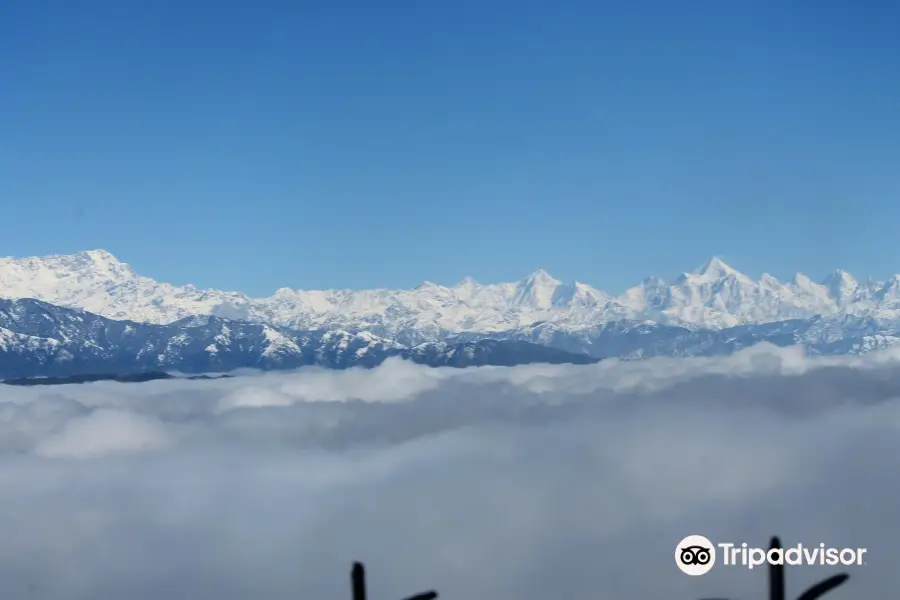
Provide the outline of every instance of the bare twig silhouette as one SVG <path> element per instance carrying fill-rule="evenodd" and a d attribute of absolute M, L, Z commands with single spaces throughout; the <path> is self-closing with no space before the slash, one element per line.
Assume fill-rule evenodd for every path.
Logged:
<path fill-rule="evenodd" d="M 361 563 L 355 562 L 351 571 L 352 593 L 353 600 L 366 600 L 367 596 L 364 567 Z"/>
<path fill-rule="evenodd" d="M 356 562 L 353 566 L 351 573 L 353 600 L 367 600 L 367 596 L 365 576 L 365 570 L 362 563 Z M 404 600 L 433 600 L 438 598 L 438 592 L 431 590 L 407 598 Z"/>
<path fill-rule="evenodd" d="M 849 579 L 849 574 L 841 573 L 829 577 L 811 586 L 798 596 L 797 600 L 817 600 L 830 591 L 837 588 Z M 785 568 L 784 564 L 769 564 L 769 600 L 786 600 Z M 365 575 L 365 569 L 362 563 L 354 562 L 351 573 L 352 591 L 352 600 L 368 600 Z M 439 597 L 437 591 L 431 590 L 408 597 L 404 600 L 434 600 Z M 784 549 L 778 536 L 773 536 L 770 541 L 770 550 L 777 549 Z M 726 598 L 706 598 L 702 600 L 730 600 Z"/>
<path fill-rule="evenodd" d="M 825 579 L 807 588 L 798 598 L 798 600 L 815 600 L 846 582 L 849 578 L 849 574 L 845 573 L 841 573 Z M 783 563 L 776 565 L 770 565 L 770 600 L 785 600 L 785 568 Z M 770 549 L 782 549 L 783 547 L 778 536 L 771 537 Z"/>
<path fill-rule="evenodd" d="M 841 573 L 825 579 L 809 587 L 796 600 L 815 600 L 846 582 L 849 578 L 849 574 Z M 786 600 L 785 571 L 785 564 L 769 564 L 769 600 Z M 783 548 L 778 536 L 772 536 L 770 543 L 770 550 Z M 707 598 L 706 600 L 727 600 L 720 598 Z"/>

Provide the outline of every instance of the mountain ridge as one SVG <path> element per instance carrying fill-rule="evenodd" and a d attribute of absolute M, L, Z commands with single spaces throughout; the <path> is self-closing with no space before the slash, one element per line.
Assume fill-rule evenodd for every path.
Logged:
<path fill-rule="evenodd" d="M 858 316 L 818 317 L 720 329 L 693 329 L 650 322 L 619 320 L 571 331 L 550 320 L 499 332 L 454 334 L 437 341 L 408 344 L 361 329 L 293 330 L 266 324 L 231 320 L 213 316 L 191 316 L 166 325 L 110 319 L 81 309 L 63 307 L 32 299 L 0 300 L 0 379 L 56 378 L 125 377 L 144 377 L 146 373 L 175 371 L 186 374 L 222 373 L 244 368 L 278 370 L 313 365 L 333 369 L 376 366 L 390 359 L 401 359 L 433 367 L 510 366 L 534 363 L 590 364 L 606 358 L 633 360 L 657 357 L 726 355 L 760 343 L 782 346 L 800 345 L 811 355 L 862 354 L 900 344 L 900 321 L 882 321 Z"/>
<path fill-rule="evenodd" d="M 91 250 L 75 254 L 0 259 L 0 296 L 14 299 L 33 298 L 69 308 L 78 308 L 113 319 L 166 325 L 185 318 L 208 315 L 299 330 L 324 329 L 367 330 L 407 345 L 440 340 L 459 333 L 495 334 L 540 322 L 552 322 L 571 332 L 621 320 L 650 322 L 692 329 L 714 329 L 816 317 L 850 315 L 891 321 L 900 319 L 900 276 L 895 275 L 881 282 L 871 280 L 861 283 L 847 271 L 836 270 L 818 283 L 799 273 L 785 283 L 766 273 L 756 280 L 737 271 L 718 256 L 671 281 L 651 276 L 615 296 L 581 282 L 561 282 L 541 268 L 516 282 L 482 284 L 469 277 L 450 287 L 425 281 L 412 289 L 334 290 L 296 290 L 284 287 L 266 298 L 254 298 L 240 292 L 202 289 L 192 285 L 176 286 L 139 275 L 130 266 L 104 250 Z"/>
<path fill-rule="evenodd" d="M 433 342 L 408 347 L 363 331 L 324 330 L 292 331 L 264 324 L 229 320 L 214 316 L 188 318 L 169 324 L 153 324 L 111 319 L 82 310 L 63 307 L 32 299 L 0 300 L 0 379 L 24 379 L 38 377 L 131 376 L 163 371 L 177 371 L 188 374 L 219 373 L 245 368 L 272 370 L 317 366 L 335 369 L 376 366 L 390 358 L 398 358 L 433 367 L 509 366 L 534 362 L 588 364 L 599 360 L 585 354 L 514 339 L 488 339 Z"/>

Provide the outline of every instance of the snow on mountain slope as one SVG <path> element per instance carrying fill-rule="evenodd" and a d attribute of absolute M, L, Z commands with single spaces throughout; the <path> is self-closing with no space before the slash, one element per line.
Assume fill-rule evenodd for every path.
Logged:
<path fill-rule="evenodd" d="M 223 372 L 241 368 L 268 369 L 287 369 L 310 365 L 328 368 L 373 367 L 390 358 L 396 357 L 431 366 L 513 365 L 540 362 L 581 364 L 598 360 L 586 355 L 537 345 L 520 340 L 482 340 L 452 344 L 429 342 L 411 349 L 365 331 L 351 332 L 339 330 L 315 331 L 281 330 L 265 324 L 226 320 L 217 317 L 191 318 L 164 325 L 110 319 L 79 309 L 61 307 L 34 299 L 0 300 L 0 379 L 38 377 L 64 377 L 104 374 L 117 375 L 177 370 L 187 373 Z M 471 349 L 471 356 L 461 356 L 460 348 Z"/>
<path fill-rule="evenodd" d="M 169 285 L 140 275 L 106 251 L 96 250 L 70 255 L 0 259 L 0 298 L 34 298 L 62 306 L 79 308 L 114 319 L 163 324 L 190 317 L 209 315 L 294 329 L 328 329 L 363 330 L 410 345 L 441 339 L 452 333 L 499 332 L 546 322 L 561 330 L 573 331 L 619 320 L 647 321 L 690 328 L 720 329 L 735 326 L 823 316 L 853 315 L 891 320 L 900 318 L 900 274 L 885 281 L 860 283 L 847 272 L 836 271 L 819 284 L 800 274 L 784 284 L 768 274 L 755 281 L 716 258 L 670 283 L 653 276 L 615 297 L 581 282 L 562 283 L 542 269 L 514 283 L 481 284 L 468 277 L 454 287 L 425 282 L 410 290 L 294 290 L 282 287 L 269 298 L 251 298 L 242 293 Z"/>
<path fill-rule="evenodd" d="M 242 294 L 200 290 L 191 285 L 180 287 L 158 282 L 138 275 L 126 264 L 119 261 L 111 254 L 101 249 L 70 255 L 54 255 L 45 257 L 15 258 L 0 258 L 0 297 L 13 299 L 34 298 L 62 306 L 79 308 L 111 318 L 156 323 L 169 323 L 188 316 L 212 314 L 216 308 L 230 302 L 244 302 L 247 298 Z"/>

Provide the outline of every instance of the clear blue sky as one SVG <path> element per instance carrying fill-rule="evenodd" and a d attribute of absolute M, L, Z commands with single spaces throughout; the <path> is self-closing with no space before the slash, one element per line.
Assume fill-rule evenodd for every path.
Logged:
<path fill-rule="evenodd" d="M 278 288 L 412 286 L 425 279 L 451 285 L 467 274 L 485 282 L 517 279 L 538 267 L 615 292 L 650 274 L 674 276 L 716 254 L 752 276 L 765 271 L 784 278 L 799 269 L 817 278 L 840 266 L 862 276 L 900 273 L 900 9 L 896 3 L 813 0 L 598 1 L 455 0 L 451 2 L 393 1 L 8 0 L 0 4 L 0 255 L 34 255 L 104 248 L 156 279 L 267 294 Z"/>

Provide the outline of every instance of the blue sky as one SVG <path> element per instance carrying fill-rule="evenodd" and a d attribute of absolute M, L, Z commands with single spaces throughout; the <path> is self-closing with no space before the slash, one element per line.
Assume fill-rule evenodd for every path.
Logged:
<path fill-rule="evenodd" d="M 425 279 L 451 285 L 468 274 L 481 281 L 514 280 L 541 266 L 563 280 L 579 279 L 615 293 L 651 274 L 674 276 L 717 254 L 746 273 L 789 277 L 796 269 L 818 278 L 837 267 L 876 277 L 900 272 L 900 108 L 900 38 L 895 35 L 900 9 L 890 3 L 749 1 L 535 2 L 527 0 L 384 1 L 118 1 L 13 0 L 0 4 L 0 204 L 5 218 L 0 255 L 34 255 L 104 248 L 156 279 L 267 294 L 284 285 L 298 288 L 412 286 Z"/>

